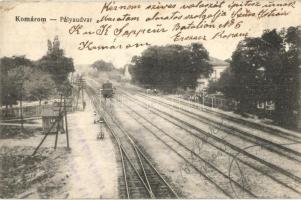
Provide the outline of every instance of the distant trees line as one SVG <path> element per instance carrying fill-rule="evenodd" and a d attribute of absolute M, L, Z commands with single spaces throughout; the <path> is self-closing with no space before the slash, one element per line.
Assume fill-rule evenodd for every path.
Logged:
<path fill-rule="evenodd" d="M 143 52 L 141 56 L 133 56 L 131 65 L 129 63 L 129 73 L 131 74 L 133 82 L 139 85 L 148 86 L 167 91 L 172 91 L 178 88 L 195 88 L 197 84 L 197 80 L 202 73 L 207 78 L 212 72 L 212 67 L 209 63 L 209 54 L 202 44 L 198 43 L 193 43 L 190 45 L 184 46 L 178 45 L 156 46 L 151 46 Z"/>
<path fill-rule="evenodd" d="M 116 68 L 111 62 L 107 62 L 101 59 L 96 61 L 91 65 L 89 66 L 99 72 L 109 72 L 116 71 L 120 73 L 124 73 L 124 69 L 122 68 Z"/>
<path fill-rule="evenodd" d="M 68 80 L 68 74 L 74 71 L 73 59 L 65 57 L 63 50 L 59 48 L 59 42 L 57 38 L 52 46 L 49 40 L 48 45 L 48 50 L 47 54 L 37 61 L 33 61 L 23 56 L 4 57 L 0 59 L 1 82 L 0 83 L 1 100 L 0 104 L 6 106 L 6 108 L 11 107 L 21 100 L 36 100 L 41 101 L 58 92 L 67 93 L 72 88 Z"/>
<path fill-rule="evenodd" d="M 90 67 L 98 72 L 99 73 L 95 73 L 95 71 L 91 72 L 90 70 L 89 74 L 95 77 L 101 78 L 99 80 L 105 81 L 108 79 L 114 80 L 117 81 L 121 81 L 122 77 L 122 74 L 124 74 L 124 68 L 116 68 L 111 62 L 107 62 L 101 59 L 100 60 L 96 60 L 93 64 L 90 65 Z"/>
<path fill-rule="evenodd" d="M 113 64 L 111 62 L 107 62 L 101 59 L 102 60 L 98 60 L 93 63 L 90 67 L 91 67 L 96 70 L 99 71 L 104 71 L 106 72 L 111 71 L 115 69 Z"/>

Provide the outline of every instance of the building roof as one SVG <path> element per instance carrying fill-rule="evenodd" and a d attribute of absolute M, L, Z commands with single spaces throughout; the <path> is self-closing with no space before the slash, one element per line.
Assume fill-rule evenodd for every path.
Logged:
<path fill-rule="evenodd" d="M 231 65 L 227 62 L 223 60 L 217 58 L 211 57 L 209 57 L 209 62 L 213 67 L 216 66 L 228 66 Z"/>

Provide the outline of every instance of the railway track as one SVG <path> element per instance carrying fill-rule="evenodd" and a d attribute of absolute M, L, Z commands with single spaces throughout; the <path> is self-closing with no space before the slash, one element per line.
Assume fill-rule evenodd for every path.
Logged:
<path fill-rule="evenodd" d="M 252 133 L 245 131 L 240 130 L 226 123 L 220 123 L 216 121 L 211 120 L 203 116 L 190 111 L 183 108 L 175 105 L 171 105 L 165 102 L 162 102 L 146 95 L 142 96 L 149 100 L 169 108 L 190 118 L 194 119 L 204 124 L 211 124 L 209 125 L 217 130 L 221 130 L 229 136 L 232 136 L 245 141 L 252 145 L 261 147 L 271 152 L 297 162 L 300 163 L 301 161 L 301 153 L 292 149 L 287 147 L 287 145 L 300 144 L 301 142 L 297 141 L 293 142 L 289 141 L 283 143 L 283 142 L 279 144 L 257 136 Z"/>
<path fill-rule="evenodd" d="M 165 145 L 180 157 L 192 168 L 202 176 L 220 191 L 227 197 L 232 198 L 238 197 L 243 198 L 247 198 L 256 197 L 256 195 L 252 193 L 249 189 L 232 178 L 225 173 L 220 170 L 212 164 L 201 157 L 183 143 L 173 137 L 168 133 L 159 128 L 159 127 L 143 116 L 125 104 L 122 104 L 131 112 L 125 111 L 125 112 L 138 123 Z M 210 173 L 200 167 L 190 160 L 189 158 L 191 155 L 195 156 L 199 162 L 204 163 L 206 167 L 212 169 L 214 173 L 210 172 Z M 171 140 L 167 141 L 162 138 L 166 138 L 166 135 L 170 139 Z M 229 184 L 228 179 L 234 185 Z"/>
<path fill-rule="evenodd" d="M 292 160 L 297 161 L 301 163 L 301 153 L 297 151 L 291 149 L 281 144 L 276 143 L 250 133 L 246 131 L 241 130 L 233 126 L 223 123 L 216 121 L 211 120 L 211 119 L 195 113 L 196 112 L 189 111 L 188 109 L 164 102 L 152 97 L 142 94 L 138 94 L 141 96 L 155 102 L 164 106 L 167 106 L 172 109 L 182 114 L 197 120 L 203 123 L 206 123 L 217 129 L 221 130 L 228 134 L 233 135 L 246 141 L 262 147 L 272 152 L 275 152 Z M 288 144 L 301 143 L 301 141 L 297 140 L 293 140 L 292 142 L 290 139 Z"/>
<path fill-rule="evenodd" d="M 244 119 L 238 118 L 222 113 L 213 110 L 204 105 L 197 103 L 193 103 L 183 99 L 174 97 L 163 97 L 166 99 L 171 101 L 172 102 L 176 102 L 193 108 L 200 109 L 215 116 L 220 117 L 239 124 L 245 125 L 251 128 L 261 130 L 271 135 L 278 136 L 278 137 L 287 139 L 292 141 L 293 142 L 301 142 L 301 136 L 287 132 L 284 132 L 272 127 L 267 126 L 253 122 Z"/>
<path fill-rule="evenodd" d="M 260 130 L 268 134 L 289 140 L 293 143 L 300 143 L 301 141 L 301 135 L 294 134 L 289 132 L 285 132 L 272 127 L 261 124 L 255 123 L 257 122 L 252 122 L 245 119 L 238 118 L 222 113 L 213 110 L 204 105 L 188 101 L 180 98 L 172 97 L 162 97 L 166 100 L 168 100 L 171 102 L 175 102 L 175 103 L 190 107 L 190 108 L 194 108 L 198 110 L 201 110 L 212 115 L 228 120 L 232 122 L 239 123 L 237 124 L 248 126 L 246 127 L 251 128 L 254 130 Z M 135 88 L 136 89 L 130 88 L 126 88 L 129 90 L 133 91 L 137 94 L 138 91 L 140 95 L 145 95 L 145 91 L 141 89 Z M 151 97 L 150 95 L 147 96 Z"/>
<path fill-rule="evenodd" d="M 129 198 L 133 199 L 150 198 L 179 198 L 176 192 L 166 180 L 159 172 L 145 154 L 138 146 L 131 137 L 130 134 L 119 125 L 111 114 L 105 104 L 101 103 L 97 94 L 90 86 L 87 86 L 86 90 L 88 94 L 91 99 L 94 106 L 99 115 L 103 117 L 105 123 L 115 141 L 117 145 L 120 157 L 122 178 L 120 179 L 119 184 L 120 198 Z"/>
<path fill-rule="evenodd" d="M 202 139 L 204 137 L 200 137 L 200 135 L 196 134 L 187 128 L 188 127 L 196 130 L 207 137 L 213 138 L 216 142 L 209 142 L 211 145 L 227 154 L 232 157 L 233 157 L 243 164 L 247 165 L 253 169 L 258 171 L 269 178 L 285 187 L 298 194 L 301 194 L 298 188 L 300 184 L 301 179 L 288 171 L 277 166 L 253 155 L 249 153 L 244 149 L 240 148 L 225 141 L 213 135 L 209 134 L 202 130 L 187 123 L 182 120 L 178 119 L 171 115 L 167 113 L 163 112 L 158 109 L 152 107 L 150 111 L 182 129 L 183 129 L 192 135 L 198 138 Z M 146 109 L 150 109 L 144 103 L 137 100 L 131 97 L 127 96 L 129 98 L 137 104 L 145 108 Z M 222 147 L 216 143 L 221 143 L 230 147 L 235 152 L 225 152 Z M 244 159 L 236 157 L 237 153 L 242 154 L 251 159 Z M 264 169 L 268 166 L 269 170 Z M 281 176 L 278 175 L 280 172 Z M 291 183 L 291 181 L 295 183 Z M 185 127 L 182 126 L 185 125 Z M 285 178 L 282 177 L 285 176 Z"/>

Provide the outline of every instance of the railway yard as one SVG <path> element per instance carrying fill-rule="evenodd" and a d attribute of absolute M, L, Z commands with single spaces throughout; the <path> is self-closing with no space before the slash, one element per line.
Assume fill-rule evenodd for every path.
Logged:
<path fill-rule="evenodd" d="M 301 156 L 301 137 L 299 133 L 255 122 L 242 118 L 173 96 L 153 95 L 132 86 L 116 86 L 116 92 L 114 98 L 103 101 L 98 91 L 102 84 L 90 78 L 87 85 L 86 92 L 97 114 L 104 122 L 106 131 L 115 147 L 115 153 L 119 168 L 118 189 L 120 198 L 265 198 L 269 197 L 280 198 L 299 198 L 301 193 L 301 172 L 300 168 Z"/>
<path fill-rule="evenodd" d="M 56 135 L 50 134 L 35 155 L 31 155 L 41 140 L 44 141 L 42 134 L 34 134 L 27 138 L 0 139 L 1 152 L 13 167 L 4 169 L 1 174 L 3 179 L 2 184 L 8 185 L 0 190 L 1 197 L 34 198 L 128 198 L 132 199 L 151 198 L 161 199 L 196 198 L 301 198 L 301 137 L 300 133 L 246 118 L 233 113 L 224 111 L 180 98 L 175 95 L 166 95 L 150 93 L 129 83 L 125 84 L 113 83 L 115 90 L 111 98 L 104 99 L 101 90 L 103 81 L 87 77 L 84 93 L 85 109 L 68 114 L 69 133 L 71 150 L 65 147 L 67 138 L 59 136 L 57 147 L 53 152 L 53 140 L 57 141 Z M 26 125 L 30 127 L 41 126 L 41 122 L 37 119 Z"/>

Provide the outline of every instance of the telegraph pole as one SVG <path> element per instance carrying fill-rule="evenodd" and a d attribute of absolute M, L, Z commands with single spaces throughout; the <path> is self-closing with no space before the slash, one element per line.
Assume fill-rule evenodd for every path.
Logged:
<path fill-rule="evenodd" d="M 85 83 L 85 79 L 81 76 L 79 81 L 80 81 L 81 94 L 82 98 L 82 105 L 84 109 L 84 91 Z"/>
<path fill-rule="evenodd" d="M 55 141 L 54 149 L 58 148 L 57 147 L 58 137 L 60 130 L 60 123 L 62 119 L 61 114 L 62 116 L 61 112 L 62 102 L 62 94 L 60 94 L 60 98 L 59 107 L 57 119 L 57 125 Z"/>
<path fill-rule="evenodd" d="M 76 103 L 76 110 L 78 107 L 78 102 L 81 95 L 82 104 L 83 108 L 85 107 L 84 104 L 85 104 L 84 101 L 84 90 L 86 82 L 84 78 L 82 76 L 76 81 L 76 85 L 78 86 L 78 91 Z"/>
<path fill-rule="evenodd" d="M 297 124 L 298 122 L 297 126 L 297 129 L 300 130 L 301 130 L 301 64 L 299 67 L 299 73 L 298 71 L 299 79 L 299 99 L 298 97 L 299 105 L 298 111 Z"/>
<path fill-rule="evenodd" d="M 24 72 L 25 74 L 24 69 L 24 65 L 21 66 L 22 70 L 22 76 L 21 81 L 20 96 L 20 118 L 21 122 L 20 120 L 21 126 L 21 133 L 25 132 L 24 131 L 23 118 L 23 103 L 22 105 L 23 99 L 23 92 L 24 76 Z"/>
<path fill-rule="evenodd" d="M 64 97 L 64 109 L 65 121 L 65 125 L 66 137 L 67 145 L 67 149 L 70 149 L 69 143 L 69 139 L 68 124 L 67 117 L 66 102 L 66 97 Z"/>

